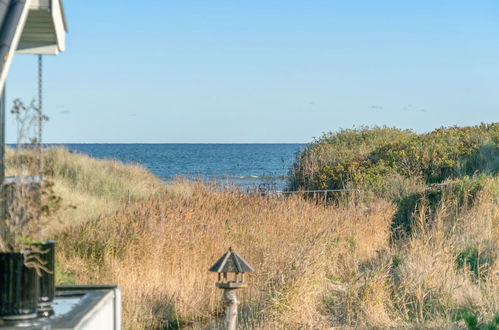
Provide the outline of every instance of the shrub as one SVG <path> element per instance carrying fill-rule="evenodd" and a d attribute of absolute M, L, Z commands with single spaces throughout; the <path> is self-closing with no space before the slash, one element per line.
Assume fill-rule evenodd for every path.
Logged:
<path fill-rule="evenodd" d="M 349 182 L 368 181 L 377 182 L 376 178 L 383 174 L 385 169 L 380 164 L 379 168 L 372 168 L 373 162 L 368 156 L 372 152 L 378 148 L 396 141 L 406 141 L 416 134 L 409 130 L 401 130 L 396 128 L 382 127 L 375 127 L 371 128 L 363 126 L 357 129 L 345 129 L 335 133 L 329 132 L 306 147 L 301 153 L 297 154 L 296 159 L 291 172 L 289 186 L 291 190 L 306 189 L 332 189 L 345 187 Z M 372 174 L 365 174 L 369 168 Z"/>
<path fill-rule="evenodd" d="M 290 174 L 289 188 L 293 190 L 302 189 L 333 189 L 344 188 L 348 186 L 365 187 L 379 191 L 381 186 L 386 193 L 386 184 L 392 182 L 386 178 L 399 176 L 406 178 L 418 179 L 425 184 L 439 183 L 451 178 L 482 173 L 491 174 L 499 173 L 499 122 L 469 127 L 458 127 L 440 128 L 426 134 L 416 134 L 410 131 L 384 127 L 379 127 L 342 130 L 336 133 L 327 133 L 308 146 L 298 155 Z"/>

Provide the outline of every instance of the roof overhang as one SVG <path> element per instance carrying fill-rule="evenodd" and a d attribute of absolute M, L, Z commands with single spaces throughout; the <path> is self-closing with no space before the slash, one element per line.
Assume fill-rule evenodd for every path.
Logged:
<path fill-rule="evenodd" d="M 30 0 L 0 0 L 0 93 L 2 93 L 9 68 L 16 48 L 19 42 L 21 34 L 27 18 L 30 6 Z"/>
<path fill-rule="evenodd" d="M 65 50 L 65 36 L 67 29 L 63 6 L 61 0 L 31 0 L 28 15 L 16 52 L 23 54 L 39 54 L 54 55 Z"/>

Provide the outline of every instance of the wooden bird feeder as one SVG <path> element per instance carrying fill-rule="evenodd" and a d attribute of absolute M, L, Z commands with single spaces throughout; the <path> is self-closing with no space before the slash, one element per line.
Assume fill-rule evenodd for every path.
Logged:
<path fill-rule="evenodd" d="M 244 274 L 250 272 L 254 272 L 254 270 L 241 256 L 234 252 L 232 248 L 229 249 L 209 270 L 209 271 L 218 273 L 218 281 L 215 285 L 219 288 L 226 289 L 230 289 L 241 288 L 247 286 Z M 228 273 L 232 273 L 234 275 L 229 277 Z M 232 279 L 228 278 L 232 276 Z"/>
<path fill-rule="evenodd" d="M 236 289 L 247 287 L 245 280 L 244 273 L 253 272 L 254 270 L 244 259 L 230 248 L 229 249 L 209 270 L 209 271 L 218 273 L 218 281 L 215 283 L 217 287 L 224 290 L 223 298 L 226 306 L 225 319 L 225 329 L 232 330 L 236 329 L 237 319 L 237 307 L 239 303 L 236 294 Z M 232 272 L 231 276 L 227 275 Z"/>

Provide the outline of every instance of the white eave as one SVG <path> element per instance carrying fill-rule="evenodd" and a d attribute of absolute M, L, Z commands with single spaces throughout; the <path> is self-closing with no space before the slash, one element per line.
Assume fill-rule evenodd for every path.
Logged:
<path fill-rule="evenodd" d="M 65 36 L 67 29 L 64 12 L 61 0 L 32 0 L 30 6 L 27 19 L 23 29 L 19 43 L 17 47 L 16 53 L 27 54 L 39 54 L 54 55 L 65 50 Z"/>
<path fill-rule="evenodd" d="M 30 3 L 31 0 L 0 0 L 0 92 L 2 94 L 5 82 L 16 47 L 18 45 L 22 31 L 28 15 Z"/>

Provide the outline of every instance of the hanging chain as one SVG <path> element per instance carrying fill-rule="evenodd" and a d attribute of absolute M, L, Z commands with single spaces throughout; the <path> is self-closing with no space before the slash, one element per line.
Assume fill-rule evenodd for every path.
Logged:
<path fill-rule="evenodd" d="M 38 142 L 41 147 L 42 139 L 42 123 L 43 119 L 42 108 L 42 73 L 43 75 L 42 68 L 42 55 L 38 55 L 38 116 L 39 114 L 38 121 L 39 119 L 38 126 L 39 124 L 38 131 Z"/>
<path fill-rule="evenodd" d="M 41 53 L 38 57 L 38 135 L 37 139 L 38 139 L 39 165 L 40 175 L 43 169 L 42 154 L 42 129 L 43 125 L 42 96 L 42 88 L 43 74 L 42 67 L 43 69 L 42 62 L 42 56 Z"/>

